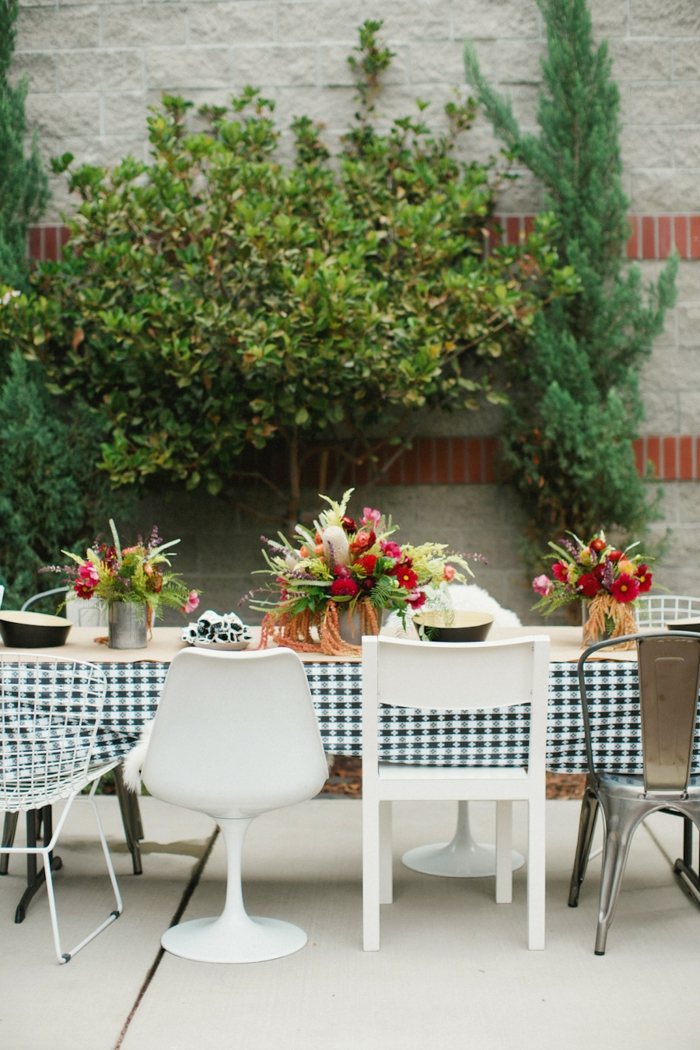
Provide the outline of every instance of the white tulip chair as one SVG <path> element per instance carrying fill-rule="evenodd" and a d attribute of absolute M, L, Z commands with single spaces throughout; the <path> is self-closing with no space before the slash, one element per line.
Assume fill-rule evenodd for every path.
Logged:
<path fill-rule="evenodd" d="M 269 651 L 217 652 L 191 648 L 178 653 L 171 664 L 153 727 L 142 777 L 150 793 L 165 802 L 208 814 L 218 823 L 225 841 L 228 867 L 226 903 L 221 916 L 188 921 L 169 928 L 161 938 L 164 950 L 195 961 L 230 963 L 263 961 L 291 954 L 304 946 L 308 937 L 302 929 L 278 919 L 248 916 L 244 906 L 241 882 L 241 860 L 244 837 L 253 819 L 260 814 L 309 799 L 319 792 L 327 777 L 327 766 L 303 664 L 295 652 L 282 648 Z"/>

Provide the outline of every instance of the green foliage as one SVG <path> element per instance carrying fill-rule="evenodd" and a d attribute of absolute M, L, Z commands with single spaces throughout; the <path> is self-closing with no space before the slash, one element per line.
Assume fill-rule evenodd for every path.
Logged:
<path fill-rule="evenodd" d="M 482 165 L 460 166 L 451 156 L 455 138 L 471 125 L 473 104 L 446 106 L 447 132 L 433 136 L 421 120 L 397 119 L 388 134 L 379 134 L 369 120 L 380 79 L 392 56 L 376 42 L 377 23 L 365 23 L 354 64 L 362 109 L 334 163 L 309 118 L 295 119 L 296 163 L 286 170 L 274 160 L 278 137 L 270 103 L 249 87 L 225 107 L 205 107 L 206 130 L 187 131 L 189 101 L 166 96 L 149 119 L 153 161 L 148 166 L 129 157 L 112 170 L 83 166 L 70 175 L 70 189 L 81 197 L 63 262 L 45 265 L 35 284 L 37 295 L 16 317 L 15 334 L 25 353 L 38 358 L 59 388 L 77 392 L 106 412 L 112 433 L 103 447 L 104 465 L 115 484 L 140 483 L 154 475 L 236 498 L 231 483 L 249 475 L 238 459 L 246 448 L 262 449 L 272 441 L 288 463 L 288 489 L 283 491 L 263 478 L 287 504 L 287 525 L 298 521 L 300 465 L 320 441 L 346 460 L 379 468 L 379 452 L 387 442 L 410 439 L 410 419 L 422 406 L 477 408 L 480 398 L 503 399 L 495 386 L 497 361 L 514 350 L 514 336 L 529 329 L 542 302 L 576 287 L 571 269 L 558 269 L 547 216 L 526 243 L 483 258 L 483 228 L 494 208 L 496 184 Z"/>
<path fill-rule="evenodd" d="M 26 257 L 27 229 L 30 224 L 39 221 L 49 197 L 46 174 L 37 148 L 36 135 L 32 141 L 29 157 L 25 155 L 26 120 L 25 103 L 28 87 L 26 76 L 22 77 L 16 87 L 12 87 L 8 78 L 16 37 L 15 23 L 19 8 L 18 0 L 0 0 L 0 283 L 23 289 L 28 288 L 28 267 Z"/>
<path fill-rule="evenodd" d="M 55 585 L 37 572 L 48 563 L 65 562 L 61 547 L 82 547 L 114 510 L 115 504 L 106 475 L 99 476 L 95 468 L 95 452 L 104 427 L 80 401 L 64 407 L 45 390 L 38 367 L 24 360 L 16 350 L 11 358 L 8 378 L 0 389 L 0 582 L 7 587 L 4 606 L 16 607 L 38 590 Z M 128 507 L 123 497 L 118 501 L 125 513 Z"/>
<path fill-rule="evenodd" d="M 615 526 L 630 533 L 642 529 L 654 514 L 635 468 L 632 446 L 642 414 L 637 375 L 662 327 L 665 309 L 674 304 L 677 258 L 670 261 L 656 286 L 649 287 L 645 303 L 638 267 L 623 265 L 623 251 L 628 237 L 627 200 L 622 188 L 619 143 L 619 96 L 605 42 L 595 48 L 586 0 L 537 0 L 547 28 L 548 53 L 542 64 L 545 87 L 538 110 L 539 136 L 521 133 L 509 103 L 492 89 L 481 74 L 474 49 L 468 44 L 465 55 L 467 79 L 507 149 L 536 175 L 545 188 L 545 205 L 556 217 L 559 260 L 574 267 L 582 282 L 578 296 L 553 302 L 534 319 L 531 339 L 523 343 L 521 356 L 513 359 L 510 371 L 514 392 L 505 414 L 504 449 L 528 515 L 530 552 L 541 551 L 548 540 L 569 530 L 582 535 Z"/>

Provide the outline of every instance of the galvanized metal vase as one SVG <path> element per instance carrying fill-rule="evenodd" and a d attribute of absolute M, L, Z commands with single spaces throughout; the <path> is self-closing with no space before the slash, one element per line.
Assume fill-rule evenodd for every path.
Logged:
<path fill-rule="evenodd" d="M 145 604 L 119 601 L 110 605 L 108 626 L 109 636 L 108 647 L 115 649 L 138 649 L 147 647 L 147 608 Z"/>

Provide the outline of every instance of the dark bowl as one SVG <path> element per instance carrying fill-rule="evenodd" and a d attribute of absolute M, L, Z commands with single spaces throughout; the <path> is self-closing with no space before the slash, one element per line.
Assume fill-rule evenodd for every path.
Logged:
<path fill-rule="evenodd" d="M 669 630 L 676 631 L 700 632 L 700 618 L 696 616 L 688 618 L 675 620 L 666 622 L 666 626 Z"/>
<path fill-rule="evenodd" d="M 439 642 L 478 642 L 486 640 L 494 619 L 493 614 L 456 610 L 438 610 L 419 614 L 414 617 L 414 623 L 418 628 L 425 627 L 424 634 L 427 640 Z"/>
<path fill-rule="evenodd" d="M 6 647 L 11 648 L 50 648 L 64 645 L 72 626 L 72 621 L 64 617 L 28 612 L 0 611 L 0 634 Z"/>

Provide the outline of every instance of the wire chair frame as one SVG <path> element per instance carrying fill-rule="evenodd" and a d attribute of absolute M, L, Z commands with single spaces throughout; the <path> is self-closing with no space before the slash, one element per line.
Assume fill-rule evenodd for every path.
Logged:
<path fill-rule="evenodd" d="M 668 622 L 673 620 L 689 618 L 696 615 L 700 617 L 700 598 L 688 596 L 672 595 L 652 595 L 646 594 L 638 597 L 635 602 L 635 614 L 638 628 L 650 628 L 665 627 Z"/>
<path fill-rule="evenodd" d="M 62 660 L 47 654 L 3 653 L 0 657 L 0 811 L 9 812 L 36 810 L 62 800 L 67 801 L 50 841 L 42 846 L 0 846 L 0 854 L 33 854 L 42 856 L 56 955 L 60 963 L 66 962 L 119 916 L 123 909 L 122 900 L 94 796 L 100 777 L 119 761 L 94 766 L 91 761 L 106 695 L 107 683 L 101 668 L 87 662 Z M 68 953 L 61 950 L 52 873 L 51 856 L 74 800 L 88 784 L 92 790 L 83 798 L 91 804 L 117 907 L 104 922 Z"/>

